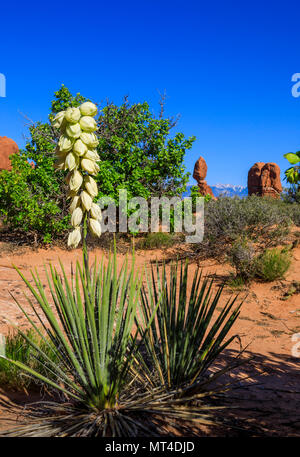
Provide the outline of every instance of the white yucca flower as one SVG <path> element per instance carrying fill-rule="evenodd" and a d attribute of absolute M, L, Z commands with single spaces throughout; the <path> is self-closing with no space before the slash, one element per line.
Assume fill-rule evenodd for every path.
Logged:
<path fill-rule="evenodd" d="M 77 194 L 72 200 L 72 201 L 69 208 L 71 215 L 75 209 L 79 206 L 80 202 L 80 198 Z"/>
<path fill-rule="evenodd" d="M 96 150 L 94 149 L 88 149 L 84 156 L 84 158 L 85 158 L 95 161 L 99 161 L 100 159 L 100 158 Z"/>
<path fill-rule="evenodd" d="M 68 152 L 72 149 L 73 145 L 73 140 L 68 137 L 69 136 L 63 135 L 62 135 L 59 140 L 58 145 L 60 151 L 63 152 Z"/>
<path fill-rule="evenodd" d="M 84 116 L 80 119 L 79 123 L 82 130 L 86 132 L 94 132 L 96 129 L 97 131 L 97 124 L 94 118 L 93 118 L 89 116 Z"/>
<path fill-rule="evenodd" d="M 77 139 L 74 144 L 73 148 L 73 152 L 77 155 L 79 156 L 83 156 L 88 150 L 87 146 L 81 139 Z"/>
<path fill-rule="evenodd" d="M 61 126 L 63 122 L 65 114 L 65 111 L 59 111 L 61 112 L 57 113 L 53 120 L 52 124 L 53 126 L 54 127 L 59 129 Z"/>
<path fill-rule="evenodd" d="M 69 170 L 66 180 L 69 188 L 67 198 L 73 198 L 70 206 L 71 220 L 71 224 L 75 229 L 69 234 L 68 241 L 68 247 L 77 247 L 81 239 L 81 234 L 80 227 L 86 219 L 85 214 L 91 211 L 91 217 L 89 220 L 89 227 L 91 232 L 97 236 L 101 236 L 101 226 L 99 222 L 101 219 L 101 211 L 99 207 L 93 203 L 93 198 L 97 197 L 98 191 L 97 182 L 89 175 L 98 175 L 100 168 L 96 162 L 101 160 L 95 148 L 99 143 L 97 136 L 93 132 L 97 130 L 97 124 L 93 116 L 97 115 L 97 106 L 90 102 L 85 102 L 78 108 L 69 107 L 66 111 L 62 111 L 56 115 L 53 122 L 53 127 L 60 128 L 61 134 L 56 151 L 56 158 L 55 167 L 60 170 Z"/>
<path fill-rule="evenodd" d="M 86 176 L 84 179 L 84 184 L 85 188 L 92 198 L 96 197 L 98 193 L 98 189 L 96 181 L 90 176 Z"/>
<path fill-rule="evenodd" d="M 92 218 L 97 220 L 100 221 L 102 217 L 101 213 L 101 209 L 100 208 L 96 203 L 92 203 L 91 209 L 91 213 L 90 213 Z"/>
<path fill-rule="evenodd" d="M 80 137 L 81 133 L 81 128 L 79 123 L 75 123 L 77 124 L 69 124 L 66 128 L 66 133 L 69 138 L 71 138 L 76 139 Z"/>
<path fill-rule="evenodd" d="M 80 206 L 79 206 L 73 210 L 71 217 L 71 224 L 73 227 L 77 227 L 81 224 L 83 216 L 83 212 Z"/>
<path fill-rule="evenodd" d="M 81 239 L 81 231 L 79 227 L 77 227 L 69 234 L 68 239 L 68 247 L 75 248 L 77 247 Z"/>
<path fill-rule="evenodd" d="M 81 168 L 85 171 L 86 171 L 91 174 L 94 174 L 95 168 L 95 163 L 94 161 L 89 159 L 83 158 L 81 161 Z"/>
<path fill-rule="evenodd" d="M 85 116 L 94 116 L 96 115 L 98 110 L 96 105 L 90 102 L 85 102 L 81 104 L 79 108 L 82 115 Z"/>
<path fill-rule="evenodd" d="M 65 160 L 65 170 L 69 169 L 71 171 L 75 169 L 78 165 L 78 158 L 74 156 L 75 155 L 71 152 L 69 152 L 66 157 Z"/>
<path fill-rule="evenodd" d="M 95 133 L 82 132 L 80 136 L 80 138 L 90 149 L 96 148 L 99 143 L 99 142 L 95 134 Z"/>
<path fill-rule="evenodd" d="M 82 191 L 80 196 L 81 202 L 82 207 L 87 211 L 90 211 L 92 204 L 92 198 L 87 191 Z"/>
<path fill-rule="evenodd" d="M 81 174 L 78 170 L 74 170 L 76 171 L 73 171 L 71 177 L 70 175 L 69 184 L 70 190 L 73 191 L 77 192 L 80 188 L 83 182 L 83 178 Z"/>
<path fill-rule="evenodd" d="M 90 230 L 92 233 L 94 235 L 98 237 L 102 236 L 101 235 L 101 226 L 99 221 L 92 218 L 89 219 L 89 224 Z"/>
<path fill-rule="evenodd" d="M 94 165 L 94 175 L 97 175 L 99 173 L 100 169 L 99 165 L 96 163 Z"/>
<path fill-rule="evenodd" d="M 66 121 L 72 124 L 77 124 L 81 117 L 81 113 L 79 108 L 73 108 L 69 107 L 65 112 L 65 117 Z"/>

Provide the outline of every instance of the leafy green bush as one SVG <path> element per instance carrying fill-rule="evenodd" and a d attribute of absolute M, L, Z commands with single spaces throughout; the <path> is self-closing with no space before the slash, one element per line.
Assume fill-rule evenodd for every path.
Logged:
<path fill-rule="evenodd" d="M 147 199 L 151 196 L 174 195 L 179 195 L 186 190 L 186 185 L 190 174 L 185 172 L 185 168 L 183 162 L 186 151 L 192 148 L 195 137 L 185 138 L 183 133 L 176 133 L 174 138 L 170 138 L 170 131 L 176 124 L 172 118 L 162 118 L 162 112 L 158 118 L 153 115 L 147 102 L 130 105 L 125 97 L 123 104 L 119 107 L 111 103 L 104 107 L 99 118 L 99 127 L 98 131 L 100 143 L 98 149 L 101 159 L 98 179 L 100 195 L 107 195 L 113 197 L 118 202 L 118 189 L 127 189 L 129 199 L 133 196 L 140 196 Z"/>
<path fill-rule="evenodd" d="M 288 270 L 290 266 L 291 262 L 291 258 L 290 253 L 283 250 L 277 249 L 268 249 L 257 257 L 255 264 L 255 274 L 260 278 L 265 281 L 272 281 L 283 278 L 285 274 Z"/>

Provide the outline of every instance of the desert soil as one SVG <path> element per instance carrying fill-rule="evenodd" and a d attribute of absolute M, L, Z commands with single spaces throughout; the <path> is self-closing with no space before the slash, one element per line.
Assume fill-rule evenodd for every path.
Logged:
<path fill-rule="evenodd" d="M 240 292 L 239 299 L 245 299 L 238 319 L 233 329 L 241 338 L 233 342 L 218 363 L 223 364 L 231 360 L 240 351 L 240 344 L 245 350 L 243 357 L 250 360 L 230 375 L 230 379 L 238 381 L 231 392 L 225 395 L 224 402 L 237 407 L 222 414 L 225 422 L 223 427 L 219 426 L 199 431 L 199 435 L 235 436 L 239 434 L 273 436 L 300 436 L 300 358 L 293 356 L 292 348 L 296 341 L 292 341 L 292 336 L 298 333 L 300 342 L 300 293 L 287 294 L 294 281 L 300 281 L 300 247 L 292 250 L 293 261 L 286 279 L 269 283 L 254 282 L 250 287 Z M 67 272 L 71 272 L 71 263 L 81 259 L 81 250 L 67 251 L 60 248 L 31 250 L 25 247 L 20 250 L 10 249 L 10 244 L 0 242 L 0 333 L 5 335 L 11 330 L 11 322 L 23 329 L 28 325 L 17 307 L 11 294 L 24 304 L 23 292 L 26 288 L 13 266 L 17 266 L 24 275 L 29 278 L 31 268 L 37 268 L 41 274 L 42 282 L 47 283 L 43 272 L 44 264 L 51 262 L 54 266 L 59 266 L 58 258 L 62 260 Z M 213 260 L 200 262 L 205 274 L 216 275 L 216 284 L 228 279 L 232 269 L 228 264 L 221 264 Z M 171 256 L 174 248 L 166 250 L 136 251 L 136 264 L 140 265 Z M 100 249 L 94 249 L 90 254 L 91 259 L 108 255 Z M 226 287 L 220 306 L 234 293 L 230 288 Z M 2 398 L 17 398 L 16 393 L 1 391 Z M 17 399 L 28 403 L 32 398 L 18 395 Z M 122 263 L 124 255 L 118 254 L 118 264 Z M 196 263 L 191 259 L 191 271 L 197 267 Z M 35 317 L 29 307 L 25 305 L 31 317 Z M 0 410 L 0 419 L 5 413 Z M 4 421 L 0 428 L 7 427 Z"/>

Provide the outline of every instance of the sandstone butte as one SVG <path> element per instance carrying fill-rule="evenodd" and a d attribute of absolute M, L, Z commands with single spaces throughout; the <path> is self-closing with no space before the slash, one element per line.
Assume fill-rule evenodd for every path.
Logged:
<path fill-rule="evenodd" d="M 255 194 L 261 196 L 269 196 L 275 198 L 280 198 L 280 194 L 282 191 L 282 187 L 280 177 L 280 170 L 279 166 L 275 163 L 270 163 L 256 162 L 250 169 L 248 173 L 248 195 Z"/>

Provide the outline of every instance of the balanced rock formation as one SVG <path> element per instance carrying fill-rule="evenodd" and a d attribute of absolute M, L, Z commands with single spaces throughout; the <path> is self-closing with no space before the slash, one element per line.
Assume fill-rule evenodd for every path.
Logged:
<path fill-rule="evenodd" d="M 12 168 L 11 163 L 9 156 L 19 151 L 18 145 L 13 140 L 9 138 L 4 136 L 5 137 L 0 137 L 0 171 L 3 170 L 9 170 L 9 172 Z"/>
<path fill-rule="evenodd" d="M 199 193 L 204 196 L 208 194 L 212 196 L 215 199 L 214 195 L 211 188 L 208 185 L 205 179 L 206 178 L 207 170 L 207 165 L 203 157 L 200 157 L 196 162 L 194 167 L 193 178 L 197 181 L 199 189 Z"/>
<path fill-rule="evenodd" d="M 280 194 L 282 191 L 282 187 L 280 177 L 280 170 L 279 166 L 275 163 L 268 163 L 256 162 L 250 169 L 248 173 L 248 195 L 256 194 L 260 196 L 269 196 L 275 198 L 280 198 Z"/>

